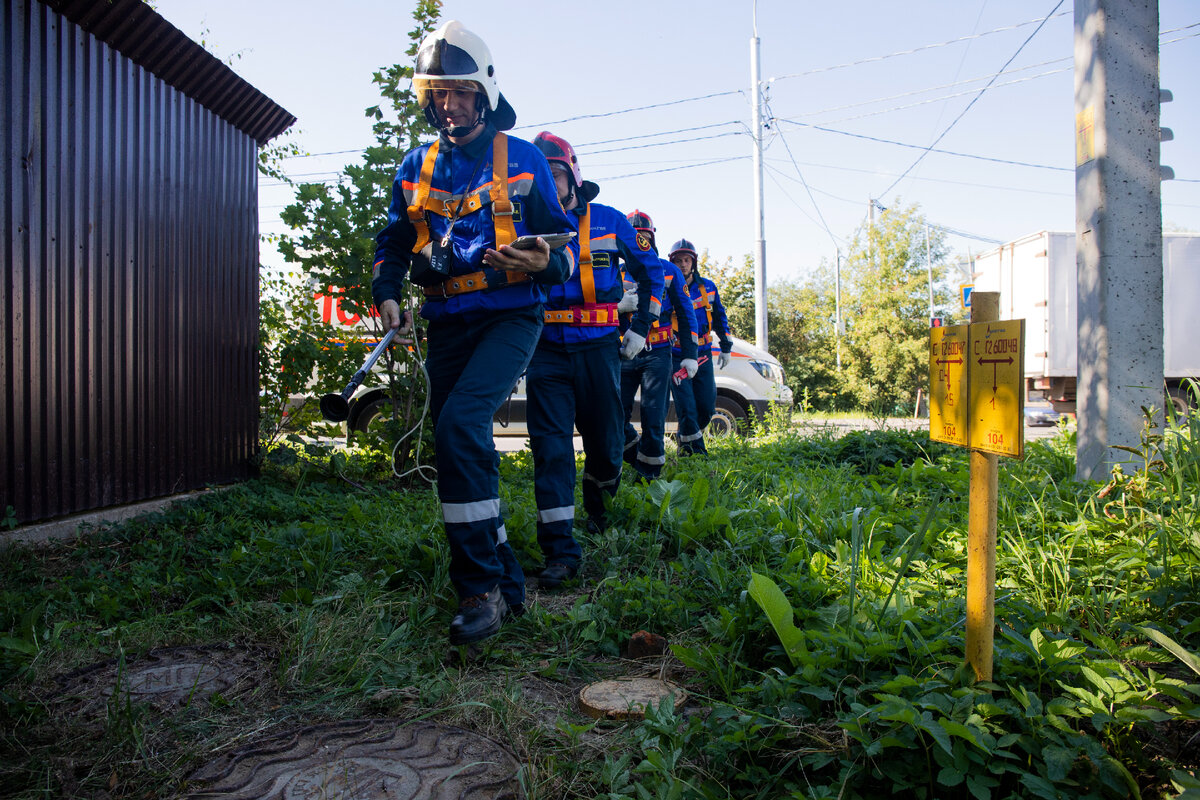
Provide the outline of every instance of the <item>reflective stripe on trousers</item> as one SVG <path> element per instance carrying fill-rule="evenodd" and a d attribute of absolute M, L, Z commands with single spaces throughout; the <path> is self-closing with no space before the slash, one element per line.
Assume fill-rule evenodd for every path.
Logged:
<path fill-rule="evenodd" d="M 664 437 L 671 369 L 670 347 L 660 347 L 649 351 L 644 351 L 632 360 L 621 362 L 621 397 L 625 423 L 625 440 L 627 448 L 636 443 L 637 455 L 631 462 L 640 475 L 650 478 L 657 478 L 665 461 Z M 641 391 L 640 412 L 641 436 L 631 422 L 633 401 L 639 387 Z"/>
<path fill-rule="evenodd" d="M 573 444 L 574 429 L 578 429 L 585 451 L 584 475 L 594 478 L 583 483 L 584 509 L 589 516 L 604 518 L 604 495 L 613 496 L 619 484 L 621 449 L 623 438 L 619 391 L 619 352 L 616 341 L 572 352 L 542 343 L 529 364 L 527 386 L 528 409 L 527 416 L 535 473 L 535 495 L 539 512 L 537 528 L 538 538 L 546 563 L 578 564 L 582 552 L 572 533 L 574 519 L 575 455 Z"/>
<path fill-rule="evenodd" d="M 480 320 L 464 321 L 460 318 L 433 321 L 429 326 L 427 368 L 430 380 L 430 407 L 435 426 L 438 491 L 451 558 L 449 575 L 460 598 L 481 594 L 499 585 L 510 606 L 524 603 L 524 575 L 509 545 L 500 512 L 499 495 L 499 455 L 494 448 L 492 418 L 527 365 L 543 326 L 540 306 L 492 315 Z"/>

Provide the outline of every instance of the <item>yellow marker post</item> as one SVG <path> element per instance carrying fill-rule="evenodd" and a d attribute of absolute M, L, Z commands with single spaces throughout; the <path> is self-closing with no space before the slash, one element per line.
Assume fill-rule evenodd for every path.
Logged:
<path fill-rule="evenodd" d="M 996 534 L 998 502 L 998 455 L 973 450 L 970 454 L 970 478 L 969 501 L 966 625 L 966 656 L 975 673 L 976 681 L 991 681 L 993 665 Z M 996 321 L 999 315 L 999 292 L 972 292 L 971 320 L 972 324 Z"/>

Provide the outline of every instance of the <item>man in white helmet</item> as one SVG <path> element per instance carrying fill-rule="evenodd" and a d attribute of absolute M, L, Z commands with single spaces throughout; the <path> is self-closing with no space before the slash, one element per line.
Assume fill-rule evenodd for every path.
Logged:
<path fill-rule="evenodd" d="M 417 53 L 413 86 L 427 119 L 439 132 L 439 139 L 407 153 L 395 178 L 387 225 L 378 235 L 372 290 L 385 329 L 409 325 L 411 312 L 401 311 L 405 277 L 423 287 L 425 299 L 420 315 L 429 321 L 426 366 L 430 381 L 430 407 L 435 426 L 438 491 L 451 557 L 449 573 L 461 603 L 448 629 L 452 645 L 479 641 L 496 633 L 509 610 L 523 612 L 525 578 L 509 544 L 500 511 L 498 464 L 492 433 L 492 417 L 528 364 L 543 327 L 542 307 L 548 287 L 565 282 L 578 258 L 576 244 L 551 249 L 541 237 L 530 250 L 509 246 L 519 237 L 573 232 L 574 227 L 559 204 L 553 176 L 545 158 L 531 143 L 501 133 L 515 126 L 515 113 L 500 93 L 490 52 L 482 40 L 453 20 L 425 38 Z"/>

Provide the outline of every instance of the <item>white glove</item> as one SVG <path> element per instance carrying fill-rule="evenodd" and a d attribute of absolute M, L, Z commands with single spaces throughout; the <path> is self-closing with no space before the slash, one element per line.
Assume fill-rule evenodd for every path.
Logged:
<path fill-rule="evenodd" d="M 698 368 L 698 363 L 696 359 L 683 359 L 681 362 L 681 366 L 686 372 L 688 380 L 689 379 L 693 378 L 697 372 Z"/>
<path fill-rule="evenodd" d="M 645 336 L 639 334 L 629 329 L 624 335 L 621 351 L 621 358 L 625 360 L 632 360 L 641 352 L 645 345 L 646 340 Z"/>
<path fill-rule="evenodd" d="M 619 313 L 626 313 L 636 311 L 638 304 L 638 290 L 635 288 L 627 290 L 622 298 L 617 305 L 617 309 Z"/>
<path fill-rule="evenodd" d="M 717 358 L 717 369 L 723 369 L 727 366 L 731 359 L 730 353 L 720 352 Z"/>

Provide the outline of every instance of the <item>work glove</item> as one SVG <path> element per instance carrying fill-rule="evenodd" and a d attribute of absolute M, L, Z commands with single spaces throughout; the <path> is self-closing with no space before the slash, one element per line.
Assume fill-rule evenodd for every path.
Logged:
<path fill-rule="evenodd" d="M 625 360 L 632 360 L 641 352 L 645 345 L 646 337 L 631 330 L 630 330 L 624 334 L 621 352 L 621 358 Z"/>
<path fill-rule="evenodd" d="M 720 352 L 717 358 L 717 369 L 723 369 L 727 366 L 731 359 L 730 353 Z"/>
<path fill-rule="evenodd" d="M 696 359 L 683 359 L 681 362 L 681 366 L 686 372 L 688 380 L 694 377 L 698 369 L 698 363 Z"/>
<path fill-rule="evenodd" d="M 635 288 L 627 290 L 622 298 L 617 305 L 617 309 L 619 313 L 627 313 L 635 311 L 638 305 L 638 290 Z"/>

